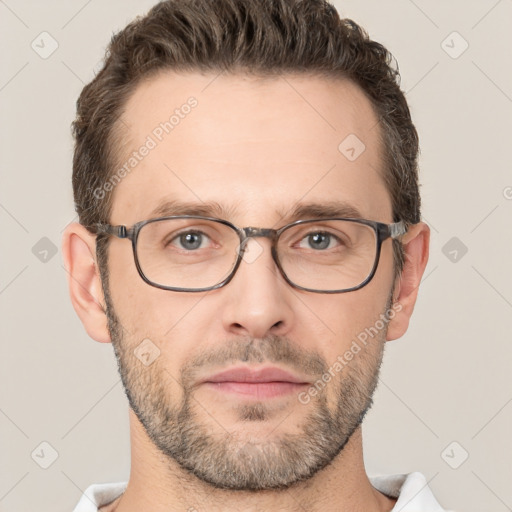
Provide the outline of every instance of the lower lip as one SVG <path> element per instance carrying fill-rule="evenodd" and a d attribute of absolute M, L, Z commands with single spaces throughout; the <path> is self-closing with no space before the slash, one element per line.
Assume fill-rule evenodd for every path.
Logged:
<path fill-rule="evenodd" d="M 226 382 L 207 382 L 208 387 L 223 393 L 232 393 L 246 396 L 246 397 L 258 399 L 263 399 L 286 395 L 299 392 L 302 389 L 308 385 L 306 384 L 288 382 L 238 382 L 228 381 Z"/>

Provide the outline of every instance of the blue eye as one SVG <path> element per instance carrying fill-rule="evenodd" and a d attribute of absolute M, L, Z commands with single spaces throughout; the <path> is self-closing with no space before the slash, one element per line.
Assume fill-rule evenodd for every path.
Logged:
<path fill-rule="evenodd" d="M 299 243 L 299 247 L 308 249 L 319 250 L 323 250 L 328 249 L 333 247 L 340 242 L 338 238 L 331 234 L 326 232 L 313 232 L 304 237 Z"/>
<path fill-rule="evenodd" d="M 308 236 L 308 242 L 311 247 L 315 249 L 324 249 L 328 248 L 330 243 L 331 239 L 330 235 L 327 235 L 323 233 L 317 233 Z"/>
<path fill-rule="evenodd" d="M 203 233 L 196 231 L 188 231 L 180 234 L 171 240 L 170 244 L 175 245 L 182 249 L 193 251 L 202 248 L 204 243 L 208 241 L 209 237 Z"/>

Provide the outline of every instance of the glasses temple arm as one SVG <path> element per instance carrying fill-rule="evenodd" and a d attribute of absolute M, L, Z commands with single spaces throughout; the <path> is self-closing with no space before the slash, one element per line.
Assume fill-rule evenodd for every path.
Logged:
<path fill-rule="evenodd" d="M 389 236 L 394 239 L 406 233 L 407 231 L 407 227 L 404 221 L 398 221 L 400 222 L 393 223 L 388 225 L 389 231 Z"/>
<path fill-rule="evenodd" d="M 96 223 L 93 228 L 97 235 L 104 234 L 111 235 L 115 236 L 119 238 L 128 238 L 128 231 L 124 225 L 116 226 L 108 225 L 110 224 Z"/>

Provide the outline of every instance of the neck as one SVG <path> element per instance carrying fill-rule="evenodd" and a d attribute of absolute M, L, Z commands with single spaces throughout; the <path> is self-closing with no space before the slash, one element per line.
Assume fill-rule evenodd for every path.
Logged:
<path fill-rule="evenodd" d="M 306 481 L 297 484 L 285 490 L 253 491 L 238 491 L 217 489 L 184 470 L 157 450 L 150 440 L 134 414 L 130 411 L 132 457 L 131 473 L 126 492 L 110 506 L 101 510 L 112 512 L 132 512 L 149 509 L 153 512 L 185 511 L 196 512 L 202 510 L 216 512 L 276 510 L 297 510 L 311 512 L 357 512 L 389 512 L 396 502 L 373 488 L 366 474 L 363 460 L 361 426 L 356 430 L 342 451 L 331 464 Z"/>

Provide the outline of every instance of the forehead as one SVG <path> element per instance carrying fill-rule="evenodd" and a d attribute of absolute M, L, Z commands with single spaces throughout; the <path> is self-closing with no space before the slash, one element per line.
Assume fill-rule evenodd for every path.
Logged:
<path fill-rule="evenodd" d="M 258 224 L 277 221 L 277 217 L 301 204 L 342 202 L 360 211 L 362 216 L 388 222 L 392 221 L 389 195 L 384 184 L 380 128 L 373 108 L 361 89 L 348 80 L 286 74 L 273 78 L 261 79 L 242 74 L 238 75 L 163 72 L 139 84 L 127 102 L 119 126 L 118 162 L 114 171 L 120 179 L 115 179 L 111 222 L 128 224 L 149 218 L 165 202 L 195 204 L 216 203 L 231 221 Z"/>

